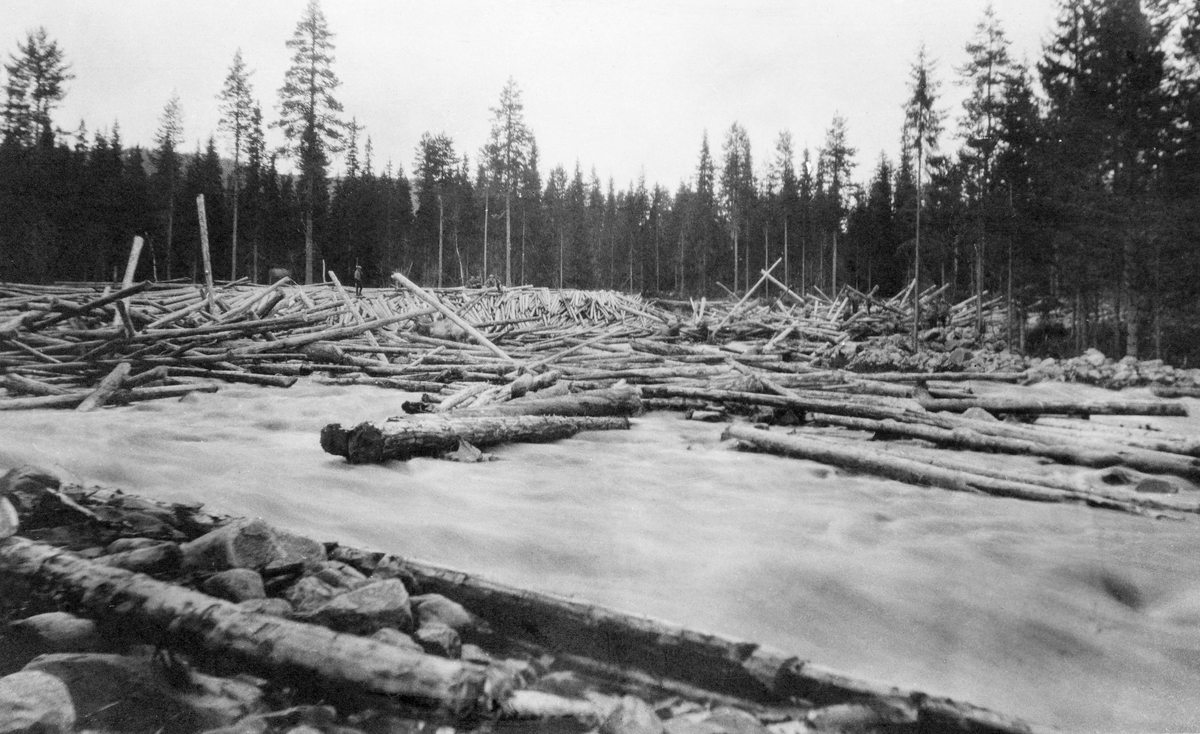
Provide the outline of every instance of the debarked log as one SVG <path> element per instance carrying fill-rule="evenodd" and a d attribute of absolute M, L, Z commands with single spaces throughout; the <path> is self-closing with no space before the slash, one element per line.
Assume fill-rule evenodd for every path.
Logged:
<path fill-rule="evenodd" d="M 345 457 L 352 463 L 375 463 L 387 460 L 405 460 L 420 456 L 436 456 L 456 449 L 462 440 L 481 448 L 511 442 L 549 442 L 570 437 L 581 431 L 629 429 L 629 419 L 622 417 L 502 416 L 453 417 L 439 414 L 428 414 L 377 423 L 365 422 L 348 430 L 337 424 L 329 424 L 321 431 L 321 446 L 328 453 Z"/>
<path fill-rule="evenodd" d="M 189 384 L 116 390 L 106 402 L 110 405 L 124 405 L 135 402 L 184 396 L 196 392 L 217 393 L 218 386 L 211 384 Z M 87 396 L 84 392 L 65 395 L 54 395 L 0 400 L 0 411 L 53 408 L 73 408 L 82 403 Z"/>
<path fill-rule="evenodd" d="M 1182 403 L 1156 400 L 1071 400 L 1032 398 L 1025 396 L 1008 397 L 976 397 L 961 399 L 925 399 L 920 401 L 922 406 L 929 411 L 963 412 L 973 407 L 978 407 L 993 413 L 1026 414 L 1109 415 L 1188 416 L 1187 409 Z"/>
<path fill-rule="evenodd" d="M 542 397 L 537 394 L 479 408 L 466 408 L 456 412 L 455 416 L 507 416 L 530 415 L 583 416 L 632 416 L 640 414 L 643 410 L 639 390 L 629 386 L 624 386 L 556 396 Z"/>
<path fill-rule="evenodd" d="M 849 470 L 863 472 L 912 484 L 931 486 L 958 491 L 968 491 L 1035 501 L 1051 502 L 1080 501 L 1108 506 L 1110 501 L 1085 492 L 1071 492 L 940 467 L 912 459 L 889 455 L 849 442 L 799 435 L 784 435 L 736 423 L 725 430 L 722 438 L 733 438 L 766 452 L 816 461 Z"/>
<path fill-rule="evenodd" d="M 139 637 L 151 633 L 160 645 L 183 652 L 231 659 L 264 677 L 278 676 L 304 685 L 320 682 L 334 691 L 357 691 L 401 697 L 422 705 L 443 707 L 458 713 L 470 713 L 488 705 L 484 693 L 486 671 L 483 667 L 424 654 L 350 634 L 337 633 L 323 627 L 245 611 L 232 603 L 129 571 L 92 562 L 67 551 L 18 537 L 0 541 L 0 578 L 20 579 L 52 594 L 66 610 L 102 620 Z"/>

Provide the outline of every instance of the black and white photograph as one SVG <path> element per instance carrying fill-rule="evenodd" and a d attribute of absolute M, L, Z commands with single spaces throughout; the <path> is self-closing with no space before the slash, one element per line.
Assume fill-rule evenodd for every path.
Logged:
<path fill-rule="evenodd" d="M 1200 732 L 1200 0 L 0 0 L 0 734 L 979 734 Z"/>

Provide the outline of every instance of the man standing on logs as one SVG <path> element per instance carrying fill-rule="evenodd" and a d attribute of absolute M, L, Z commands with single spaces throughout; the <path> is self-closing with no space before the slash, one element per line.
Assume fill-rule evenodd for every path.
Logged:
<path fill-rule="evenodd" d="M 363 285 L 362 286 L 363 273 L 362 264 L 356 263 L 354 274 L 355 287 L 356 291 L 356 296 L 361 298 Z"/>

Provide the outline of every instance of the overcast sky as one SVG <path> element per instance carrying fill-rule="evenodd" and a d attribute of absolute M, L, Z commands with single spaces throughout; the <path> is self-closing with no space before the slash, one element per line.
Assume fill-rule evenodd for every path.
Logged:
<path fill-rule="evenodd" d="M 490 113 L 508 76 L 514 77 L 523 93 L 526 121 L 539 143 L 543 176 L 557 163 L 571 170 L 576 161 L 623 188 L 644 172 L 648 185 L 658 182 L 672 189 L 693 175 L 704 131 L 717 157 L 725 131 L 737 120 L 749 131 L 756 170 L 761 170 L 781 130 L 791 130 L 798 150 L 818 147 L 834 114 L 847 118 L 850 144 L 858 150 L 855 179 L 867 178 L 881 150 L 895 159 L 909 67 L 922 41 L 939 64 L 944 106 L 957 116 L 963 91 L 951 84 L 985 0 L 426 0 L 323 0 L 322 8 L 336 39 L 335 71 L 342 82 L 336 96 L 372 137 L 378 167 L 390 160 L 411 173 L 416 143 L 423 132 L 444 132 L 474 161 L 488 133 Z M 41 25 L 63 46 L 75 77 L 55 120 L 72 131 L 83 118 L 90 131 L 119 122 L 124 143 L 150 145 L 164 105 L 174 89 L 181 96 L 187 150 L 217 131 L 216 96 L 236 49 L 241 48 L 267 119 L 276 118 L 277 93 L 290 58 L 284 44 L 291 36 L 308 0 L 0 0 L 0 49 L 6 58 L 27 31 Z M 1036 60 L 1054 17 L 1054 0 L 993 0 L 1017 57 Z"/>

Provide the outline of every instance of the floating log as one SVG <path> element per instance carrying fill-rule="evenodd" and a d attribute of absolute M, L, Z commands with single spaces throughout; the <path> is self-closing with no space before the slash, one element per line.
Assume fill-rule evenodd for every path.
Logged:
<path fill-rule="evenodd" d="M 1148 473 L 1168 473 L 1191 479 L 1200 479 L 1200 460 L 1188 456 L 1099 442 L 1078 444 L 1065 442 L 1058 436 L 1038 435 L 1036 431 L 998 423 L 958 420 L 937 425 L 926 422 L 936 417 L 911 416 L 910 420 L 883 419 L 879 420 L 865 420 L 861 417 L 814 413 L 811 417 L 825 422 L 859 430 L 871 430 L 887 435 L 921 439 L 943 446 L 973 450 L 1039 456 L 1052 459 L 1064 464 L 1101 468 L 1122 465 Z"/>
<path fill-rule="evenodd" d="M 175 385 L 129 389 L 120 389 L 114 392 L 108 400 L 108 404 L 122 405 L 134 402 L 183 396 L 195 392 L 217 392 L 217 386 L 210 384 L 195 384 L 193 385 Z M 75 408 L 88 396 L 83 393 L 0 400 L 0 411 L 49 408 Z"/>
<path fill-rule="evenodd" d="M 572 416 L 634 416 L 643 412 L 640 395 L 636 388 L 626 386 L 547 397 L 534 396 L 511 400 L 478 408 L 467 408 L 455 411 L 454 415 L 459 417 L 488 415 L 493 416 L 541 415 Z"/>
<path fill-rule="evenodd" d="M 960 399 L 922 399 L 921 404 L 927 411 L 963 412 L 975 406 L 993 413 L 1026 414 L 1109 415 L 1137 415 L 1186 417 L 1189 413 L 1182 403 L 1147 400 L 1063 400 L 1047 399 L 1025 396 L 1007 396 L 1003 397 L 979 397 Z"/>
<path fill-rule="evenodd" d="M 1075 501 L 1118 509 L 1127 509 L 1127 503 L 1082 491 L 1068 491 L 972 473 L 961 469 L 951 469 L 908 458 L 891 455 L 851 442 L 802 434 L 784 435 L 742 424 L 733 424 L 726 429 L 722 438 L 734 438 L 766 452 L 816 461 L 845 469 L 867 473 L 912 484 L 933 486 L 956 491 L 977 492 L 1006 497 L 1045 502 Z"/>
<path fill-rule="evenodd" d="M 463 714 L 486 709 L 485 668 L 424 654 L 350 634 L 337 633 L 322 627 L 244 611 L 234 604 L 139 574 L 83 559 L 70 552 L 15 536 L 0 542 L 0 577 L 23 580 L 49 591 L 66 610 L 96 618 L 139 635 L 152 635 L 159 645 L 177 651 L 224 658 L 236 662 L 263 676 L 276 676 L 305 686 L 319 680 L 336 690 L 365 692 L 401 697 L 423 705 L 445 708 Z"/>
<path fill-rule="evenodd" d="M 581 431 L 623 429 L 629 428 L 629 420 L 623 417 L 499 416 L 485 416 L 458 418 L 437 414 L 391 420 L 381 424 L 365 422 L 347 431 L 339 424 L 329 424 L 321 431 L 321 446 L 328 453 L 345 457 L 352 463 L 376 463 L 387 460 L 406 460 L 420 456 L 437 456 L 456 449 L 462 440 L 481 448 L 511 442 L 548 442 L 570 437 Z"/>

